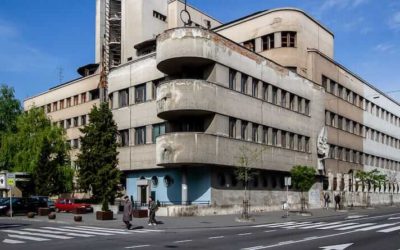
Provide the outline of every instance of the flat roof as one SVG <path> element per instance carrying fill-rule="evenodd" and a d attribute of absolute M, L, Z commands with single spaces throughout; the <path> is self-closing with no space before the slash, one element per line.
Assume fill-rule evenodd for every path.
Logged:
<path fill-rule="evenodd" d="M 230 27 L 246 21 L 248 21 L 274 12 L 283 11 L 294 11 L 302 13 L 304 15 L 317 24 L 333 36 L 334 36 L 333 32 L 328 29 L 328 28 L 301 9 L 290 7 L 281 7 L 283 8 L 268 9 L 263 11 L 259 11 L 249 15 L 240 18 L 226 23 L 214 28 L 213 30 L 217 32 Z"/>

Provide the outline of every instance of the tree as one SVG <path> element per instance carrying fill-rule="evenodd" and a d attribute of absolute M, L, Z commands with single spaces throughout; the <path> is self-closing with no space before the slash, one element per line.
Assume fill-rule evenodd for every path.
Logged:
<path fill-rule="evenodd" d="M 386 183 L 386 175 L 381 173 L 376 169 L 373 170 L 369 171 L 362 171 L 364 170 L 357 171 L 356 175 L 355 175 L 358 180 L 362 183 L 362 190 L 364 193 L 364 188 L 366 184 L 367 186 L 367 203 L 366 201 L 367 206 L 370 206 L 370 199 L 369 194 L 371 187 L 377 188 L 375 187 L 379 186 L 380 187 L 382 183 Z"/>
<path fill-rule="evenodd" d="M 16 99 L 14 95 L 14 89 L 5 85 L 1 85 L 0 88 L 0 135 L 7 132 L 11 131 L 15 131 L 16 122 L 17 118 L 21 113 L 21 106 L 19 100 Z"/>
<path fill-rule="evenodd" d="M 34 108 L 20 115 L 17 119 L 15 127 L 15 132 L 6 134 L 3 145 L 0 150 L 0 158 L 6 161 L 10 170 L 18 172 L 26 172 L 32 175 L 34 186 L 31 192 L 40 195 L 53 195 L 70 191 L 72 186 L 72 180 L 73 172 L 70 166 L 68 152 L 69 148 L 65 140 L 65 131 L 61 128 L 53 125 L 42 109 Z"/>
<path fill-rule="evenodd" d="M 312 186 L 315 182 L 315 176 L 316 172 L 314 168 L 313 167 L 305 166 L 294 166 L 291 171 L 291 175 L 294 188 L 295 188 L 301 191 L 301 210 L 304 211 L 305 207 L 305 201 L 304 192 L 308 191 Z"/>
<path fill-rule="evenodd" d="M 247 196 L 248 184 L 258 173 L 254 170 L 254 165 L 261 155 L 265 148 L 264 147 L 260 149 L 252 150 L 245 146 L 241 146 L 239 149 L 239 155 L 237 158 L 237 162 L 238 166 L 236 167 L 235 172 L 236 179 L 244 184 L 244 195 L 243 204 L 242 219 L 248 219 L 249 215 L 249 205 Z"/>
<path fill-rule="evenodd" d="M 109 108 L 107 103 L 103 103 L 98 107 L 94 106 L 89 115 L 90 122 L 80 131 L 84 134 L 81 140 L 81 151 L 76 162 L 79 169 L 78 177 L 78 181 L 80 188 L 86 191 L 90 190 L 95 198 L 100 198 L 102 202 L 102 211 L 108 211 L 108 202 L 113 202 L 117 193 L 120 176 L 120 172 L 117 167 L 118 162 L 117 157 L 118 156 L 116 137 L 118 132 L 117 127 L 113 119 L 111 110 Z"/>

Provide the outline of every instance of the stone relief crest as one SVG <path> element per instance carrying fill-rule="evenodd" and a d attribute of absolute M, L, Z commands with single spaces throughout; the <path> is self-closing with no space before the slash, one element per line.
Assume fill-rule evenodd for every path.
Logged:
<path fill-rule="evenodd" d="M 317 143 L 318 164 L 318 170 L 324 170 L 325 168 L 324 163 L 324 159 L 328 158 L 329 154 L 329 148 L 327 130 L 325 126 L 321 129 L 321 130 L 318 136 Z"/>

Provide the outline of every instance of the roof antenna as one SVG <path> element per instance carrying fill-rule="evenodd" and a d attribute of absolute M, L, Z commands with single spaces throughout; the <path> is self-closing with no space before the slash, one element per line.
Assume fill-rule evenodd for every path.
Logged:
<path fill-rule="evenodd" d="M 187 26 L 191 26 L 192 23 L 190 14 L 187 9 L 187 0 L 184 0 L 184 11 L 183 9 L 180 13 L 180 17 L 182 21 L 183 22 L 185 27 Z"/>

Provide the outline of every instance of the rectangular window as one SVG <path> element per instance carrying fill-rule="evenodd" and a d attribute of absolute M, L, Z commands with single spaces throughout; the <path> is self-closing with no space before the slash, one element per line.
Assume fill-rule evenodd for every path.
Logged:
<path fill-rule="evenodd" d="M 328 85 L 328 78 L 326 76 L 322 75 L 322 85 L 325 90 L 328 91 L 328 87 L 327 89 Z"/>
<path fill-rule="evenodd" d="M 310 138 L 309 137 L 305 137 L 305 150 L 306 152 L 310 152 Z"/>
<path fill-rule="evenodd" d="M 294 135 L 295 134 L 291 133 L 289 135 L 289 145 L 290 149 L 292 149 L 293 151 L 294 147 Z"/>
<path fill-rule="evenodd" d="M 295 47 L 296 39 L 296 32 L 282 32 L 281 35 L 282 47 Z"/>
<path fill-rule="evenodd" d="M 90 100 L 94 100 L 99 99 L 100 96 L 99 89 L 95 89 L 89 92 L 90 96 Z"/>
<path fill-rule="evenodd" d="M 152 134 L 152 142 L 154 143 L 156 142 L 156 138 L 161 135 L 165 134 L 165 123 L 163 123 L 159 124 L 153 125 Z"/>
<path fill-rule="evenodd" d="M 243 43 L 243 46 L 250 50 L 254 52 L 255 50 L 255 41 L 253 38 L 252 40 L 246 41 Z"/>
<path fill-rule="evenodd" d="M 146 143 L 146 127 L 139 127 L 135 129 L 135 145 L 141 145 Z"/>
<path fill-rule="evenodd" d="M 56 111 L 57 111 L 57 102 L 54 102 L 53 105 L 53 112 Z"/>
<path fill-rule="evenodd" d="M 72 146 L 75 150 L 76 149 L 79 147 L 79 140 L 77 139 L 73 139 L 72 142 Z"/>
<path fill-rule="evenodd" d="M 246 140 L 247 138 L 247 128 L 248 122 L 244 121 L 242 121 L 241 124 L 241 139 Z"/>
<path fill-rule="evenodd" d="M 81 118 L 81 125 L 84 126 L 86 125 L 86 115 L 82 115 Z"/>
<path fill-rule="evenodd" d="M 232 69 L 229 69 L 229 88 L 235 90 L 236 88 L 236 71 Z"/>
<path fill-rule="evenodd" d="M 129 89 L 123 89 L 118 92 L 119 100 L 119 108 L 125 107 L 129 105 Z"/>
<path fill-rule="evenodd" d="M 263 100 L 266 101 L 268 100 L 268 86 L 270 86 L 266 83 L 263 83 Z"/>
<path fill-rule="evenodd" d="M 275 129 L 273 129 L 272 132 L 272 145 L 276 146 L 278 143 L 278 131 Z"/>
<path fill-rule="evenodd" d="M 262 37 L 262 41 L 263 51 L 273 49 L 275 47 L 274 38 L 274 33 L 270 34 L 269 34 Z"/>
<path fill-rule="evenodd" d="M 287 106 L 287 102 L 286 104 L 287 100 L 287 97 L 286 99 L 287 92 L 283 90 L 281 92 L 281 101 L 280 105 L 286 108 Z"/>
<path fill-rule="evenodd" d="M 71 98 L 67 98 L 66 101 L 66 105 L 67 109 L 69 107 L 71 107 Z"/>
<path fill-rule="evenodd" d="M 257 142 L 258 140 L 258 124 L 253 124 L 252 127 L 252 141 Z"/>
<path fill-rule="evenodd" d="M 236 119 L 234 118 L 229 118 L 229 137 L 234 138 L 236 138 Z"/>
<path fill-rule="evenodd" d="M 60 100 L 60 110 L 63 109 L 64 109 L 64 100 Z"/>
<path fill-rule="evenodd" d="M 46 107 L 47 113 L 50 113 L 51 111 L 51 104 L 48 104 Z"/>
<path fill-rule="evenodd" d="M 129 146 L 129 130 L 127 129 L 125 130 L 121 130 L 119 131 L 120 141 L 120 145 L 121 147 L 125 147 Z"/>
<path fill-rule="evenodd" d="M 258 81 L 257 79 L 253 79 L 252 82 L 252 96 L 254 97 L 258 97 Z"/>
<path fill-rule="evenodd" d="M 82 93 L 81 96 L 81 103 L 86 103 L 87 99 L 86 98 L 86 93 Z"/>
<path fill-rule="evenodd" d="M 74 106 L 78 105 L 79 103 L 79 97 L 77 94 L 76 97 L 75 95 L 73 99 L 74 101 Z"/>
<path fill-rule="evenodd" d="M 245 94 L 247 94 L 247 84 L 248 76 L 242 73 L 241 76 L 241 92 Z"/>
<path fill-rule="evenodd" d="M 143 84 L 135 86 L 135 103 L 142 103 L 146 101 L 146 84 Z"/>
<path fill-rule="evenodd" d="M 164 15 L 156 11 L 153 11 L 153 17 L 154 17 L 164 22 L 166 22 L 167 17 Z"/>
<path fill-rule="evenodd" d="M 276 87 L 272 87 L 272 102 L 273 104 L 277 104 L 277 88 Z"/>
<path fill-rule="evenodd" d="M 310 101 L 309 100 L 305 100 L 305 114 L 308 115 L 310 114 Z"/>
<path fill-rule="evenodd" d="M 283 148 L 286 148 L 286 136 L 287 132 L 283 131 L 281 133 L 281 144 Z"/>
<path fill-rule="evenodd" d="M 78 117 L 74 117 L 73 120 L 73 127 L 77 127 L 78 125 L 79 118 Z"/>

